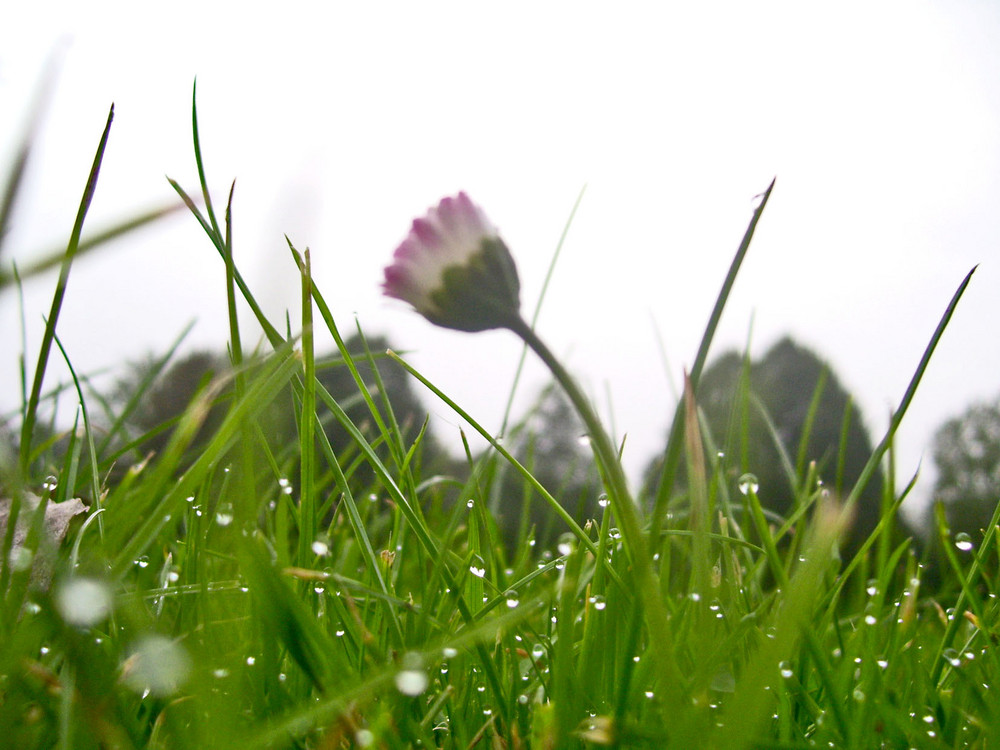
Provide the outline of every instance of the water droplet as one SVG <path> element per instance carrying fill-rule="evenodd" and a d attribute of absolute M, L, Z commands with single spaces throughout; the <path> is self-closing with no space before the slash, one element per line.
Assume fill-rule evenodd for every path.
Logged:
<path fill-rule="evenodd" d="M 953 648 L 947 648 L 942 653 L 943 658 L 953 667 L 961 667 L 961 659 L 959 653 Z"/>
<path fill-rule="evenodd" d="M 975 547 L 969 533 L 961 532 L 956 535 L 954 541 L 955 547 L 962 552 L 969 552 Z"/>
<path fill-rule="evenodd" d="M 355 741 L 358 746 L 363 748 L 373 746 L 375 739 L 375 735 L 371 730 L 365 729 L 359 729 L 355 734 Z"/>
<path fill-rule="evenodd" d="M 512 609 L 517 607 L 520 604 L 518 592 L 512 589 L 505 592 L 505 596 L 507 607 Z"/>
<path fill-rule="evenodd" d="M 43 490 L 50 493 L 56 489 L 58 485 L 58 481 L 57 477 L 53 475 L 48 475 L 43 482 L 42 487 Z"/>
<path fill-rule="evenodd" d="M 457 649 L 450 647 L 444 647 L 442 650 L 442 655 L 446 658 L 452 658 L 457 657 L 458 653 Z"/>
<path fill-rule="evenodd" d="M 610 502 L 607 493 L 602 493 L 598 496 L 597 501 L 599 507 L 605 508 L 609 506 Z"/>
<path fill-rule="evenodd" d="M 80 577 L 71 579 L 60 586 L 56 595 L 56 605 L 60 614 L 67 623 L 74 626 L 84 628 L 90 627 L 104 620 L 112 609 L 112 595 L 106 584 L 93 578 Z"/>
<path fill-rule="evenodd" d="M 557 550 L 560 555 L 566 556 L 571 554 L 575 546 L 576 539 L 574 534 L 568 532 L 561 535 L 558 541 Z"/>
<path fill-rule="evenodd" d="M 621 534 L 620 530 L 616 527 L 609 528 L 608 537 L 612 542 L 618 542 L 621 538 Z"/>
<path fill-rule="evenodd" d="M 606 608 L 607 604 L 604 596 L 598 594 L 590 597 L 589 601 L 593 606 L 595 610 L 602 611 Z"/>
<path fill-rule="evenodd" d="M 329 555 L 330 551 L 328 542 L 324 538 L 320 537 L 313 542 L 311 546 L 313 553 L 321 557 Z"/>
<path fill-rule="evenodd" d="M 217 524 L 222 527 L 226 527 L 230 525 L 234 518 L 234 513 L 232 503 L 223 503 L 217 507 L 215 519 Z"/>
<path fill-rule="evenodd" d="M 542 644 L 538 643 L 533 646 L 531 654 L 533 659 L 538 660 L 542 659 L 545 654 L 545 650 Z"/>
<path fill-rule="evenodd" d="M 149 564 L 149 559 L 147 555 L 143 555 L 134 560 L 134 565 L 135 565 L 141 568 L 146 568 Z"/>
<path fill-rule="evenodd" d="M 185 649 L 170 639 L 158 635 L 144 636 L 134 646 L 130 655 L 123 664 L 122 671 L 126 684 L 140 694 L 147 692 L 158 697 L 165 697 L 174 693 L 186 680 L 190 671 L 190 659 Z"/>
<path fill-rule="evenodd" d="M 229 674 L 229 670 L 225 668 L 216 668 L 212 673 L 215 678 L 220 679 L 227 677 Z"/>
<path fill-rule="evenodd" d="M 869 614 L 865 616 L 864 621 L 867 625 L 872 626 L 877 623 L 877 619 L 873 614 Z"/>
<path fill-rule="evenodd" d="M 580 446 L 585 447 L 589 446 L 591 441 L 589 435 L 584 434 L 578 437 L 577 441 Z"/>
<path fill-rule="evenodd" d="M 21 546 L 16 546 L 11 549 L 10 558 L 10 563 L 14 571 L 22 572 L 27 570 L 31 567 L 34 556 L 33 552 L 28 548 Z"/>
<path fill-rule="evenodd" d="M 477 577 L 482 578 L 484 577 L 486 572 L 485 567 L 478 567 L 474 564 L 472 564 L 469 569 L 472 574 Z"/>
<path fill-rule="evenodd" d="M 254 666 L 255 664 L 255 657 L 253 656 L 248 656 L 246 659 L 246 664 L 249 666 Z"/>
<path fill-rule="evenodd" d="M 402 661 L 404 668 L 396 674 L 395 681 L 398 691 L 404 695 L 415 696 L 419 695 L 425 691 L 429 682 L 428 678 L 422 667 L 420 656 L 415 653 L 411 652 L 404 655 Z"/>
<path fill-rule="evenodd" d="M 781 677 L 785 679 L 789 679 L 794 676 L 794 672 L 790 665 L 788 661 L 783 661 L 779 663 L 779 669 Z"/>
<path fill-rule="evenodd" d="M 751 473 L 745 473 L 738 479 L 738 488 L 742 495 L 746 495 L 750 493 L 757 494 L 759 487 L 759 482 L 756 476 Z"/>
<path fill-rule="evenodd" d="M 867 584 L 866 591 L 869 596 L 875 596 L 878 592 L 877 579 L 870 579 Z"/>

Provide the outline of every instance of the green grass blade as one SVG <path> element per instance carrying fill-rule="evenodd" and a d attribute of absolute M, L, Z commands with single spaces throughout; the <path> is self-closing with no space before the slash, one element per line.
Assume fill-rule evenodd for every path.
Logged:
<path fill-rule="evenodd" d="M 709 350 L 723 312 L 759 221 L 775 184 L 774 179 L 762 195 L 728 271 L 705 330 L 690 373 L 691 381 L 697 396 L 697 387 L 708 356 Z M 664 455 L 663 469 L 652 515 L 652 528 L 659 528 L 663 521 L 683 447 L 684 410 L 683 405 L 679 405 L 673 419 Z"/>
<path fill-rule="evenodd" d="M 96 189 L 97 182 L 114 115 L 114 107 L 112 104 L 108 117 L 86 185 L 63 261 L 43 335 L 31 390 L 22 420 L 21 441 L 21 471 L 26 476 L 29 468 L 31 443 L 33 438 L 39 399 L 50 352 L 69 277 L 70 270 L 78 248 L 84 222 Z"/>

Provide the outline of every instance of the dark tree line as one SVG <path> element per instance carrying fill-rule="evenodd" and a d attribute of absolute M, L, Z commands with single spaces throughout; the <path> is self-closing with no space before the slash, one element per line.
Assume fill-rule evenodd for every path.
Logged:
<path fill-rule="evenodd" d="M 808 488 L 803 486 L 807 473 L 812 469 L 828 490 L 843 499 L 853 489 L 874 449 L 857 405 L 830 368 L 814 352 L 787 337 L 778 341 L 761 357 L 753 361 L 734 350 L 719 355 L 702 374 L 695 397 L 707 428 L 706 441 L 721 453 L 729 488 L 736 498 L 738 480 L 745 472 L 756 476 L 762 506 L 784 518 L 793 512 Z M 880 519 L 883 483 L 880 469 L 873 475 L 858 497 L 853 524 L 841 547 L 850 554 L 867 538 Z M 659 471 L 659 463 L 653 463 L 647 473 L 647 484 L 653 484 Z"/>
<path fill-rule="evenodd" d="M 978 541 L 987 528 L 1000 498 L 1000 397 L 990 402 L 973 403 L 961 414 L 946 421 L 936 432 L 933 444 L 933 458 L 938 472 L 931 499 L 942 504 L 947 522 L 953 534 L 966 533 Z M 936 531 L 932 507 L 925 522 L 932 531 Z"/>
<path fill-rule="evenodd" d="M 810 350 L 785 337 L 755 361 L 731 350 L 717 357 L 703 374 L 696 397 L 707 429 L 706 443 L 722 453 L 732 491 L 740 475 L 748 471 L 758 478 L 761 502 L 782 517 L 794 511 L 806 470 L 812 465 L 826 487 L 843 498 L 853 488 L 874 449 L 858 408 L 829 366 Z M 1000 400 L 974 406 L 941 426 L 934 438 L 934 458 L 939 473 L 933 497 L 943 503 L 952 532 L 980 533 L 987 524 L 1000 496 Z M 590 450 L 581 439 L 584 429 L 559 390 L 552 386 L 543 389 L 533 409 L 509 434 L 505 444 L 579 523 L 599 516 L 600 483 Z M 123 452 L 106 480 L 116 482 L 129 465 L 164 450 L 175 422 L 206 384 L 230 371 L 228 356 L 201 350 L 176 361 L 162 372 L 153 372 L 154 360 L 134 365 L 107 401 L 121 406 L 136 397 L 117 448 Z M 498 462 L 486 488 L 490 506 L 505 539 L 524 539 L 530 528 L 541 545 L 550 544 L 566 527 L 542 499 L 515 471 Z M 405 371 L 391 361 L 375 359 L 380 379 L 407 443 L 424 427 L 420 465 L 425 476 L 437 473 L 454 477 L 453 487 L 469 480 L 470 463 L 449 455 L 426 422 L 427 412 Z M 317 370 L 317 379 L 388 461 L 388 456 L 355 381 L 338 353 L 323 360 Z M 322 404 L 317 414 L 338 459 L 353 467 L 352 480 L 360 492 L 376 480 L 366 462 L 358 459 L 356 444 Z M 860 495 L 854 525 L 844 547 L 855 550 L 879 521 L 883 479 L 879 469 Z M 261 413 L 266 433 L 278 444 L 295 445 L 297 406 L 289 392 Z M 232 381 L 221 390 L 190 450 L 192 459 L 220 425 L 232 395 Z M 347 346 L 367 388 L 374 393 L 377 382 L 362 341 L 354 336 Z M 368 339 L 368 351 L 383 352 L 389 345 L 384 336 Z M 660 463 L 653 461 L 646 474 L 647 485 L 654 485 Z"/>

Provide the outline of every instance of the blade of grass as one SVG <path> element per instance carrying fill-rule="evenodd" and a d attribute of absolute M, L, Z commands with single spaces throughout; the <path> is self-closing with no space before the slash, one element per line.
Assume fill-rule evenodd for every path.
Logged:
<path fill-rule="evenodd" d="M 49 100 L 55 77 L 55 71 L 58 61 L 54 55 L 48 59 L 35 95 L 23 134 L 16 149 L 14 158 L 0 194 L 0 257 L 9 228 L 14 206 L 22 185 L 27 165 L 30 159 L 35 135 L 38 131 Z M 0 289 L 4 284 L 0 283 Z"/>
<path fill-rule="evenodd" d="M 910 380 L 898 407 L 893 413 L 887 432 L 868 460 L 852 490 L 844 502 L 846 508 L 852 508 L 874 474 L 882 458 L 890 446 L 920 383 L 935 350 L 978 266 L 974 266 L 967 274 L 951 298 L 934 331 Z M 831 607 L 835 606 L 849 578 L 845 569 L 831 599 Z M 860 562 L 860 557 L 856 556 L 849 567 Z"/>
<path fill-rule="evenodd" d="M 762 195 L 728 271 L 705 330 L 690 373 L 691 381 L 696 394 L 701 374 L 705 365 L 710 347 L 727 301 L 759 221 L 775 184 L 773 179 Z M 658 529 L 662 524 L 683 448 L 684 411 L 683 406 L 679 406 L 674 415 L 664 455 L 663 468 L 652 515 L 652 528 Z"/>
<path fill-rule="evenodd" d="M 108 117 L 87 182 L 61 268 L 45 328 L 36 366 L 32 387 L 22 420 L 20 465 L 22 473 L 27 477 L 30 461 L 30 448 L 35 426 L 39 399 L 50 352 L 69 277 L 70 270 L 79 245 L 84 221 L 95 192 L 99 173 L 114 116 L 114 108 L 112 104 Z"/>

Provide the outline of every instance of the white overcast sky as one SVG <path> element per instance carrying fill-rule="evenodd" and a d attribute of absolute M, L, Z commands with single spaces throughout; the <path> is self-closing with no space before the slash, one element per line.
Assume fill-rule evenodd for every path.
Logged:
<path fill-rule="evenodd" d="M 981 265 L 936 356 L 899 439 L 899 472 L 907 478 L 924 458 L 922 495 L 930 489 L 930 441 L 935 427 L 973 401 L 1000 393 L 1000 150 L 1000 3 L 983 2 L 699 3 L 480 2 L 272 4 L 170 3 L 20 3 L 6 9 L 0 33 L 0 151 L 8 165 L 46 59 L 57 50 L 61 65 L 2 262 L 27 262 L 39 249 L 66 241 L 110 103 L 117 113 L 88 226 L 93 230 L 172 197 L 166 174 L 194 191 L 197 184 L 191 145 L 190 97 L 196 75 L 203 153 L 217 205 L 236 178 L 234 234 L 237 262 L 272 316 L 299 309 L 296 275 L 282 235 L 312 251 L 315 275 L 345 332 L 353 330 L 355 314 L 368 333 L 386 333 L 417 367 L 492 429 L 497 427 L 520 349 L 508 332 L 471 335 L 440 330 L 378 293 L 382 268 L 416 216 L 447 194 L 466 189 L 499 226 L 519 265 L 526 313 L 533 311 L 552 252 L 578 193 L 587 187 L 540 317 L 538 329 L 629 437 L 625 460 L 634 477 L 661 443 L 675 399 L 670 384 L 693 359 L 699 338 L 758 195 L 776 175 L 777 183 L 721 327 L 715 351 L 750 340 L 757 355 L 786 332 L 820 352 L 858 398 L 877 441 L 954 289 L 973 264 Z M 58 330 L 78 371 L 88 372 L 163 349 L 195 318 L 190 345 L 223 347 L 227 336 L 223 264 L 192 218 L 182 215 L 81 261 L 74 269 Z M 15 296 L 0 298 L 0 409 L 16 406 L 20 323 Z M 25 286 L 30 358 L 34 357 L 55 277 L 50 274 Z M 439 436 L 457 446 L 457 417 L 430 400 Z M 520 404 L 525 405 L 545 376 L 532 361 Z"/>

